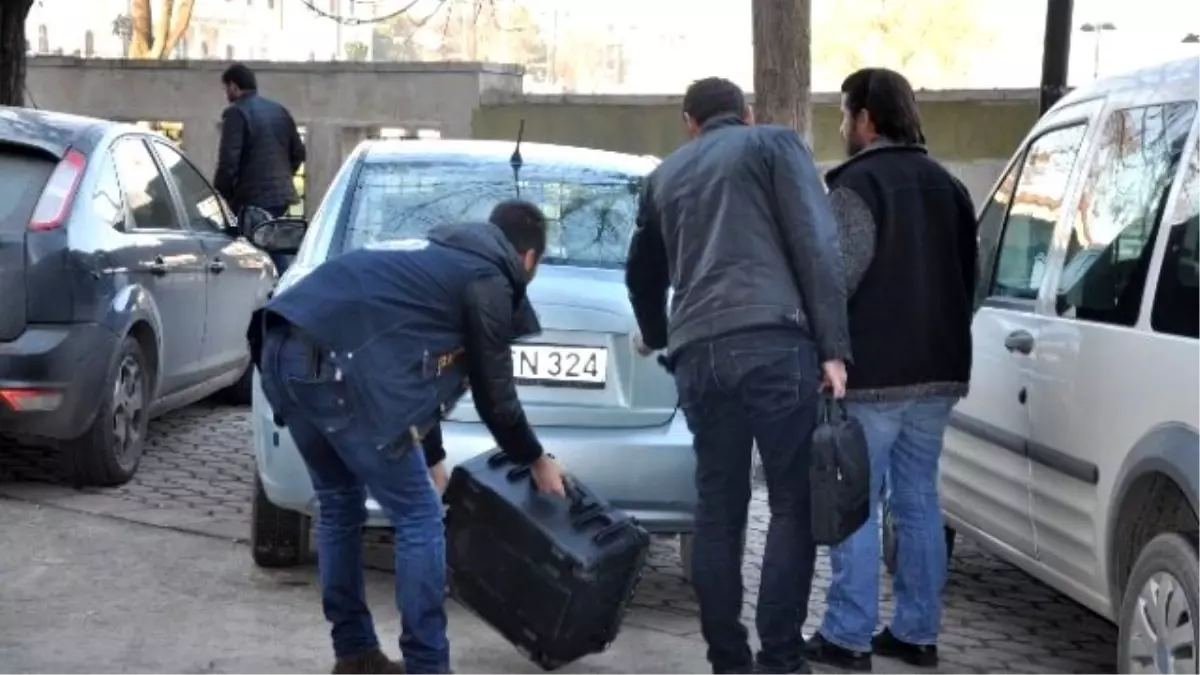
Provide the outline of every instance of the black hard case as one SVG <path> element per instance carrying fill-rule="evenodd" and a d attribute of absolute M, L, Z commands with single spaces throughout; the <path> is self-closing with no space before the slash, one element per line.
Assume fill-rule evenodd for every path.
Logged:
<path fill-rule="evenodd" d="M 649 535 L 633 518 L 614 508 L 574 480 L 569 480 L 568 499 L 536 493 L 528 466 L 514 464 L 499 450 L 470 459 L 454 468 L 446 493 L 447 557 L 453 596 L 497 630 L 530 659 L 545 670 L 553 670 L 589 654 L 601 652 L 616 638 L 627 606 L 640 579 L 649 545 Z"/>

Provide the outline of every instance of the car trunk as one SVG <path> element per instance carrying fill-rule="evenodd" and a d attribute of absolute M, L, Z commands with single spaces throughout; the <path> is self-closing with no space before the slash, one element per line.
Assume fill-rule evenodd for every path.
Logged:
<path fill-rule="evenodd" d="M 665 424 L 673 418 L 678 401 L 674 382 L 654 358 L 638 357 L 631 341 L 636 330 L 622 271 L 544 265 L 528 291 L 543 332 L 514 344 L 514 368 L 518 377 L 520 398 L 531 423 L 538 426 L 562 426 L 608 428 L 650 427 Z M 468 395 L 450 414 L 449 419 L 467 422 L 480 422 Z"/>
<path fill-rule="evenodd" d="M 20 336 L 25 331 L 27 316 L 26 259 L 27 255 L 26 240 L 33 211 L 50 175 L 55 168 L 58 159 L 42 151 L 24 146 L 0 142 L 0 341 L 10 341 Z"/>

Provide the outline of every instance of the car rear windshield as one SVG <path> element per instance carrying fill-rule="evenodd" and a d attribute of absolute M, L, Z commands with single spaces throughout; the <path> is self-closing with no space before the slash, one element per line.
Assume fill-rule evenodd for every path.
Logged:
<path fill-rule="evenodd" d="M 360 173 L 348 224 L 343 234 L 342 251 L 351 250 L 382 241 L 420 237 L 437 224 L 461 222 L 485 222 L 491 210 L 498 202 L 519 197 L 539 205 L 548 219 L 548 242 L 543 263 L 584 267 L 615 268 L 623 267 L 636 215 L 638 193 L 644 176 L 575 164 L 539 164 L 527 161 L 515 178 L 513 168 L 505 161 L 455 157 L 443 158 L 420 157 L 368 162 Z"/>
<path fill-rule="evenodd" d="M 35 204 L 55 166 L 54 160 L 44 153 L 19 146 L 0 143 L 0 231 L 16 231 L 27 227 Z"/>

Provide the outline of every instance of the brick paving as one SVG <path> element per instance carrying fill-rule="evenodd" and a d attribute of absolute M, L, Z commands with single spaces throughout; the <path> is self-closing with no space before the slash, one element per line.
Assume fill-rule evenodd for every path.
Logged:
<path fill-rule="evenodd" d="M 204 404 L 178 411 L 152 423 L 146 456 L 134 481 L 120 488 L 75 491 L 58 483 L 51 451 L 0 440 L 0 493 L 157 524 L 241 537 L 246 536 L 253 472 L 248 409 Z M 1116 628 L 1062 595 L 960 538 L 945 593 L 944 631 L 940 644 L 944 672 L 1111 672 L 1114 667 Z M 682 575 L 674 540 L 664 539 L 655 541 L 646 573 L 627 621 L 643 627 L 694 638 L 699 643 L 696 600 Z M 744 566 L 746 585 L 745 618 L 751 622 L 757 593 L 761 552 L 768 519 L 761 489 L 752 508 L 747 557 Z M 823 554 L 818 562 L 807 630 L 814 630 L 822 612 L 830 576 L 828 560 Z M 890 584 L 884 576 L 884 619 L 891 615 Z M 372 558 L 387 558 L 385 551 L 377 550 Z M 886 664 L 876 663 L 876 672 L 884 672 Z M 385 545 L 377 536 L 371 547 Z"/>

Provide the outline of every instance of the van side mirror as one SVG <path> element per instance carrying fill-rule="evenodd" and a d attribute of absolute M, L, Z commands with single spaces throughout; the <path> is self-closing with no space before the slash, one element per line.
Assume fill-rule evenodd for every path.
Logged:
<path fill-rule="evenodd" d="M 308 228 L 308 222 L 303 218 L 286 216 L 264 222 L 256 226 L 249 237 L 251 243 L 262 250 L 272 254 L 294 255 L 298 252 Z"/>

